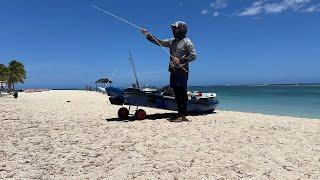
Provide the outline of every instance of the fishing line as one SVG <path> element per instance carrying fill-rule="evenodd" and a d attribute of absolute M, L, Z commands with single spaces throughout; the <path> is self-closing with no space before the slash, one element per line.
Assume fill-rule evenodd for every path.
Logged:
<path fill-rule="evenodd" d="M 103 9 L 92 4 L 91 5 L 92 7 L 105 13 L 117 19 L 130 25 L 135 28 L 140 30 L 140 31 L 144 30 L 144 29 L 129 21 L 118 16 Z M 161 44 L 153 35 L 149 33 L 153 40 L 155 40 L 155 41 L 162 49 L 162 50 L 172 58 L 173 58 L 175 57 L 171 55 L 168 50 L 164 48 Z M 184 65 L 176 64 L 186 72 L 189 72 L 182 66 Z"/>
<path fill-rule="evenodd" d="M 103 9 L 91 4 L 92 7 L 97 9 L 109 15 L 122 21 L 140 30 L 144 29 L 130 22 L 129 21 L 115 15 Z"/>
<path fill-rule="evenodd" d="M 106 83 L 105 88 L 106 88 L 109 83 L 110 85 L 110 87 L 113 80 L 112 79 L 115 74 L 117 71 L 116 67 L 111 75 L 111 77 L 110 77 L 108 82 Z"/>
<path fill-rule="evenodd" d="M 113 77 L 117 71 L 117 69 L 114 69 L 114 70 L 110 78 L 110 80 L 111 82 Z"/>

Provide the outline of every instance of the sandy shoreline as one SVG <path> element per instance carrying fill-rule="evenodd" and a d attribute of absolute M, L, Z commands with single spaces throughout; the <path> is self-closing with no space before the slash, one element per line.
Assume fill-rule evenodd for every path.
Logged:
<path fill-rule="evenodd" d="M 239 178 L 266 179 L 320 179 L 320 120 L 237 112 L 221 111 L 205 116 L 190 116 L 192 122 L 172 123 L 166 120 L 169 116 L 167 111 L 145 108 L 150 120 L 128 122 L 108 121 L 113 120 L 117 117 L 118 106 L 110 105 L 104 95 L 95 92 L 75 91 L 50 91 L 37 93 L 20 93 L 18 100 L 11 97 L 0 97 L 0 178 L 27 178 L 46 179 L 61 178 L 65 179 L 74 178 L 141 179 L 235 179 Z"/>

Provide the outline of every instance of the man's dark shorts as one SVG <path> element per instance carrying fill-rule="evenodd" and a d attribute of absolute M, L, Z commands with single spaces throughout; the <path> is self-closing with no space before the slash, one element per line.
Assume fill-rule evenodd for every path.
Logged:
<path fill-rule="evenodd" d="M 181 71 L 174 71 L 176 72 L 171 72 L 170 75 L 170 87 L 173 88 L 178 86 L 187 87 L 188 75 L 188 73 Z"/>

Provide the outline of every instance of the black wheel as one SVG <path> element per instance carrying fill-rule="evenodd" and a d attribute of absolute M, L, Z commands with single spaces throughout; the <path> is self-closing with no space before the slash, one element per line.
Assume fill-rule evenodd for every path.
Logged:
<path fill-rule="evenodd" d="M 135 114 L 135 118 L 138 120 L 144 120 L 146 117 L 146 112 L 144 110 L 140 109 L 136 111 Z"/>
<path fill-rule="evenodd" d="M 16 90 L 13 94 L 14 98 L 18 98 L 18 92 Z"/>
<path fill-rule="evenodd" d="M 118 112 L 118 117 L 121 119 L 127 119 L 129 114 L 129 110 L 127 108 L 123 107 L 119 109 Z"/>

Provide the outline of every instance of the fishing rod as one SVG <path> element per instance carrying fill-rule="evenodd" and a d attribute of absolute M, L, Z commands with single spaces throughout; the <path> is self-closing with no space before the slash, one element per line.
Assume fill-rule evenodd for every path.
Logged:
<path fill-rule="evenodd" d="M 117 73 L 117 69 L 114 69 L 114 70 L 110 78 L 110 81 L 112 81 L 113 76 Z"/>
<path fill-rule="evenodd" d="M 140 88 L 139 82 L 137 76 L 136 71 L 133 60 L 130 49 L 129 51 L 129 60 L 132 66 L 135 78 L 137 87 Z"/>
<path fill-rule="evenodd" d="M 109 15 L 122 21 L 140 30 L 144 29 L 134 24 L 129 21 L 124 19 L 109 12 L 101 8 L 91 4 L 92 7 L 101 11 Z"/>
<path fill-rule="evenodd" d="M 114 76 L 117 71 L 117 69 L 114 69 L 113 73 L 112 73 L 110 78 L 109 78 L 107 83 L 105 85 L 105 89 L 109 83 L 111 87 L 111 85 L 113 76 Z"/>
<path fill-rule="evenodd" d="M 105 13 L 117 19 L 130 25 L 135 28 L 140 30 L 141 31 L 145 29 L 143 28 L 142 28 L 129 21 L 118 16 L 103 9 L 99 7 L 92 4 L 91 5 L 92 7 Z M 172 58 L 173 58 L 175 57 L 171 55 L 161 44 L 153 35 L 149 33 L 153 40 L 155 40 L 155 41 L 162 49 L 162 50 Z M 183 66 L 178 64 L 180 68 L 181 68 L 186 72 L 188 72 Z"/>

